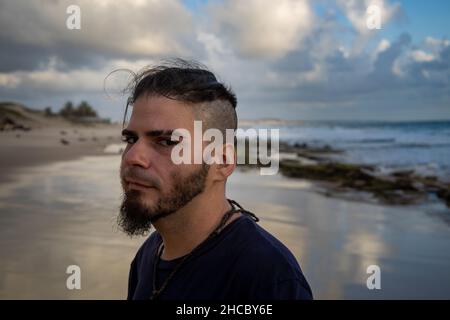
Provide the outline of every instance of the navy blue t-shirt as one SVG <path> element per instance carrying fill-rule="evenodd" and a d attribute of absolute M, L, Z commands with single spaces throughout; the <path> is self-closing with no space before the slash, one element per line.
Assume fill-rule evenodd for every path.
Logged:
<path fill-rule="evenodd" d="M 162 300 L 279 300 L 312 299 L 312 292 L 293 254 L 278 240 L 261 227 L 250 217 L 245 213 L 238 218 L 225 226 L 217 236 L 206 240 L 195 254 L 187 259 L 173 277 L 157 299 Z M 128 299 L 149 299 L 153 290 L 153 269 L 157 250 L 162 240 L 160 234 L 155 230 L 140 248 L 131 264 L 128 288 Z M 173 269 L 183 257 L 172 260 L 160 260 L 158 264 L 156 282 L 158 290 Z"/>

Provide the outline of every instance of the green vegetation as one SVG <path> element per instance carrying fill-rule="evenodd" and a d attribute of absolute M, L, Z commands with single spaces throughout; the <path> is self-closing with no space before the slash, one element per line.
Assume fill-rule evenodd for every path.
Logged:
<path fill-rule="evenodd" d="M 69 100 L 64 106 L 59 112 L 59 113 L 62 117 L 69 118 L 84 118 L 88 117 L 93 118 L 97 118 L 98 114 L 97 113 L 89 103 L 85 101 L 83 101 L 76 107 L 74 107 L 73 103 Z"/>

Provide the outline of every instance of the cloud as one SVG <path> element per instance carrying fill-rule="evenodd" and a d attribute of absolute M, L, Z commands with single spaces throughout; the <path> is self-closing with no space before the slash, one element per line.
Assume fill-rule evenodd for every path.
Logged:
<path fill-rule="evenodd" d="M 375 61 L 374 65 L 374 69 L 371 75 L 378 78 L 384 77 L 388 78 L 392 73 L 392 69 L 396 60 L 401 54 L 403 49 L 411 43 L 411 37 L 408 33 L 404 33 L 399 36 L 399 38 L 387 48 L 379 53 Z"/>
<path fill-rule="evenodd" d="M 278 61 L 271 70 L 270 77 L 257 76 L 261 89 L 253 99 L 261 104 L 281 106 L 286 105 L 291 110 L 306 104 L 310 107 L 319 106 L 327 106 L 330 110 L 339 106 L 359 106 L 364 109 L 373 104 L 378 103 L 380 108 L 397 105 L 397 108 L 406 110 L 408 105 L 419 105 L 428 100 L 444 100 L 450 83 L 450 47 L 442 47 L 433 60 L 419 61 L 413 57 L 421 50 L 412 42 L 412 38 L 409 34 L 404 33 L 391 43 L 383 42 L 373 59 L 368 59 L 368 54 L 350 55 L 340 48 L 335 48 L 322 57 L 315 56 L 315 47 L 311 47 L 309 57 L 306 50 L 295 52 Z M 408 100 L 412 97 L 416 97 L 413 102 Z M 304 60 L 310 61 L 305 65 Z"/>
<path fill-rule="evenodd" d="M 69 98 L 78 99 L 96 95 L 98 103 L 105 103 L 98 97 L 103 96 L 103 82 L 107 74 L 118 68 L 127 68 L 136 71 L 164 56 L 181 56 L 200 60 L 236 91 L 238 98 L 238 112 L 246 117 L 265 116 L 298 117 L 321 110 L 327 115 L 338 115 L 339 108 L 351 110 L 350 116 L 357 112 L 370 114 L 379 108 L 389 112 L 389 107 L 408 112 L 409 106 L 415 105 L 417 110 L 425 105 L 442 106 L 448 104 L 450 83 L 450 40 L 433 37 L 413 39 L 414 34 L 404 33 L 395 38 L 389 38 L 381 32 L 368 32 L 365 23 L 365 8 L 369 1 L 337 0 L 333 6 L 329 0 L 319 1 L 327 10 L 319 12 L 316 4 L 305 0 L 257 1 L 223 0 L 197 6 L 197 12 L 193 12 L 176 0 L 160 1 L 117 2 L 107 1 L 74 1 L 82 8 L 82 31 L 70 31 L 65 28 L 66 8 L 68 1 L 0 2 L 0 94 L 3 98 L 32 101 L 41 106 L 53 99 L 60 105 Z M 380 0 L 387 13 L 384 23 L 396 20 L 401 8 L 398 4 Z M 114 79 L 117 88 L 124 84 L 123 79 Z"/>
<path fill-rule="evenodd" d="M 308 1 L 304 0 L 281 0 L 277 1 L 263 0 L 251 0 L 245 1 L 231 0 L 222 2 L 215 3 L 210 6 L 209 11 L 212 16 L 214 27 L 214 33 L 225 39 L 239 55 L 249 58 L 253 57 L 266 58 L 280 57 L 293 50 L 298 47 L 311 30 L 314 17 L 313 12 Z"/>
<path fill-rule="evenodd" d="M 373 33 L 373 31 L 367 27 L 366 21 L 368 16 L 367 13 L 367 8 L 372 5 L 374 5 L 380 8 L 381 14 L 381 21 L 382 27 L 389 23 L 392 20 L 400 13 L 401 7 L 399 3 L 392 4 L 387 1 L 383 0 L 337 0 L 337 4 L 343 11 L 346 17 L 350 22 L 356 31 L 361 34 L 366 34 Z"/>
<path fill-rule="evenodd" d="M 377 54 L 383 51 L 384 51 L 389 48 L 391 44 L 390 43 L 387 39 L 382 39 L 379 43 L 377 47 L 376 52 Z"/>
<path fill-rule="evenodd" d="M 6 73 L 0 73 L 0 94 L 4 96 L 7 95 L 12 98 L 38 98 L 43 96 L 52 95 L 64 96 L 82 92 L 85 94 L 98 93 L 106 95 L 113 94 L 118 94 L 124 89 L 128 82 L 131 74 L 124 71 L 127 70 L 137 72 L 145 66 L 150 65 L 156 61 L 152 60 L 138 60 L 134 61 L 124 60 L 111 60 L 100 69 L 95 69 L 83 67 L 67 70 L 60 70 L 54 66 L 58 63 L 54 56 L 45 68 L 39 70 L 10 72 Z M 114 74 L 107 78 L 112 71 L 122 69 L 124 73 Z"/>
<path fill-rule="evenodd" d="M 62 1 L 45 0 L 47 1 L 1 1 L 0 7 L 0 71 L 23 70 L 32 70 L 47 64 L 50 56 L 56 56 L 60 61 L 60 67 L 68 69 L 89 65 L 96 66 L 110 59 L 126 58 L 139 59 L 163 55 L 187 55 L 195 52 L 195 47 L 190 44 L 195 37 L 191 13 L 179 1 L 171 0 L 131 1 L 133 0 L 111 1 L 66 0 Z M 81 8 L 81 30 L 69 30 L 66 26 L 67 13 L 66 8 L 74 3 Z"/>
<path fill-rule="evenodd" d="M 412 59 L 418 62 L 429 62 L 434 60 L 435 59 L 434 55 L 426 52 L 422 50 L 414 50 L 410 53 Z"/>
<path fill-rule="evenodd" d="M 450 41 L 447 39 L 438 39 L 428 36 L 430 37 L 426 37 L 425 41 L 426 45 L 433 47 L 445 47 L 450 46 Z"/>
<path fill-rule="evenodd" d="M 399 2 L 393 3 L 387 0 L 335 0 L 338 9 L 348 21 L 355 35 L 352 40 L 351 54 L 357 54 L 357 55 L 365 51 L 370 43 L 370 41 L 378 36 L 380 30 L 370 29 L 367 26 L 367 20 L 369 17 L 367 10 L 370 6 L 376 6 L 380 9 L 381 17 L 381 30 L 385 30 L 393 21 L 398 22 L 405 18 L 405 15 Z"/>

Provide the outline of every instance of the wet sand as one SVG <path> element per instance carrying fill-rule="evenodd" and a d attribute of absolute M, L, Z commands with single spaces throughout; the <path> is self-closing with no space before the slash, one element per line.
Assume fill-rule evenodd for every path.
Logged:
<path fill-rule="evenodd" d="M 230 196 L 235 198 L 260 217 L 262 225 L 285 243 L 298 259 L 317 299 L 409 299 L 450 298 L 450 225 L 444 218 L 450 214 L 447 207 L 437 202 L 434 206 L 409 206 L 399 207 L 371 204 L 326 197 L 313 191 L 310 184 L 306 181 L 287 179 L 281 176 L 268 177 L 264 176 L 238 174 L 231 179 L 229 188 Z M 381 270 L 381 290 L 367 290 L 366 281 L 369 276 L 366 272 L 368 265 L 378 265 Z"/>
<path fill-rule="evenodd" d="M 0 169 L 2 173 L 0 176 L 0 182 L 7 180 L 11 174 L 25 167 L 30 167 L 38 165 L 42 165 L 57 161 L 66 161 L 91 155 L 103 155 L 105 147 L 112 143 L 120 143 L 120 136 L 121 126 L 117 125 L 96 125 L 91 127 L 81 126 L 68 126 L 36 128 L 28 132 L 20 131 L 9 131 L 0 133 Z"/>
<path fill-rule="evenodd" d="M 100 158 L 86 158 L 70 161 L 53 163 L 48 165 L 23 168 L 20 174 L 16 174 L 13 182 L 3 183 L 0 190 L 1 248 L 2 261 L 1 265 L 0 298 L 32 299 L 37 298 L 49 299 L 84 298 L 125 298 L 129 263 L 142 239 L 129 240 L 115 228 L 115 218 L 119 202 L 120 186 L 114 168 L 119 162 L 119 156 L 104 156 Z M 80 266 L 82 290 L 67 290 L 66 285 L 66 267 L 73 264 Z"/>
<path fill-rule="evenodd" d="M 256 171 L 242 172 L 237 170 L 228 183 L 228 196 L 261 217 L 260 224 L 286 244 L 296 256 L 318 299 L 391 298 L 450 298 L 450 227 L 439 216 L 446 214 L 441 207 L 389 207 L 328 198 L 312 191 L 310 182 L 275 176 L 258 176 Z M 106 156 L 91 156 L 73 160 L 22 168 L 13 175 L 13 179 L 2 183 L 0 189 L 0 252 L 2 259 L 0 266 L 0 298 L 36 299 L 123 299 L 126 295 L 129 265 L 144 237 L 130 239 L 117 230 L 115 220 L 120 202 L 120 185 L 118 173 L 120 156 Z M 66 267 L 73 264 L 81 267 L 81 290 L 67 290 L 66 285 Z M 366 286 L 366 267 L 373 264 L 381 267 L 381 290 L 368 290 Z"/>

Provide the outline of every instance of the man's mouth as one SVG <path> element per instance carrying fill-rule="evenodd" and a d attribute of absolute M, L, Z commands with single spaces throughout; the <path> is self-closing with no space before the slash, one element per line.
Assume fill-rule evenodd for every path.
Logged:
<path fill-rule="evenodd" d="M 125 179 L 126 183 L 127 183 L 127 187 L 130 189 L 143 190 L 148 190 L 154 187 L 141 182 L 135 180 Z"/>

